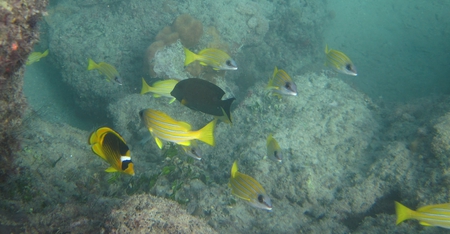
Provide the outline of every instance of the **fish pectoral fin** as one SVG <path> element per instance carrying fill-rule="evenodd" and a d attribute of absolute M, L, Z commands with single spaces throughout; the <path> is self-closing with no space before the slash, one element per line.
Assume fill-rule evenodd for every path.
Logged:
<path fill-rule="evenodd" d="M 118 170 L 112 167 L 107 168 L 105 171 L 108 172 L 111 172 L 109 173 L 114 172 L 118 172 Z"/>
<path fill-rule="evenodd" d="M 163 143 L 159 138 L 155 137 L 155 141 L 160 149 L 162 149 L 163 145 Z"/>
<path fill-rule="evenodd" d="M 422 225 L 425 226 L 433 226 L 430 224 L 422 221 L 418 223 Z"/>

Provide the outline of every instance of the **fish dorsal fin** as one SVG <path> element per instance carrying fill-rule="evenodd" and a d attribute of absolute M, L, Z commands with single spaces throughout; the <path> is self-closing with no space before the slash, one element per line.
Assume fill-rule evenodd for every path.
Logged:
<path fill-rule="evenodd" d="M 274 138 L 273 137 L 272 133 L 270 133 L 267 138 L 267 140 L 266 144 L 269 145 L 270 141 Z"/>
<path fill-rule="evenodd" d="M 184 128 L 187 128 L 185 129 L 189 131 L 190 130 L 191 130 L 192 127 L 191 126 L 189 123 L 182 121 L 177 122 L 180 123 L 178 124 Z"/>
<path fill-rule="evenodd" d="M 231 173 L 231 177 L 234 178 L 236 177 L 238 170 L 237 161 L 234 161 L 233 165 L 232 166 Z"/>

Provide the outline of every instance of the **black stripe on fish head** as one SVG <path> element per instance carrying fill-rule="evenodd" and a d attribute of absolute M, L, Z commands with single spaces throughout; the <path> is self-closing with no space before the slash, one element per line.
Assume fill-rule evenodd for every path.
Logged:
<path fill-rule="evenodd" d="M 126 160 L 122 161 L 122 166 L 121 168 L 124 172 L 127 168 L 128 170 L 129 164 L 133 164 L 131 160 L 130 158 L 130 160 Z"/>

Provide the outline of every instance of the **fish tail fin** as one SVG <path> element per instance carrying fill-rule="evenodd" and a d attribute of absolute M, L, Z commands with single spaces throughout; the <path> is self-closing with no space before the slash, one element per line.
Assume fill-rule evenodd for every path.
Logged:
<path fill-rule="evenodd" d="M 329 53 L 329 49 L 327 44 L 326 43 L 325 52 L 327 55 Z"/>
<path fill-rule="evenodd" d="M 185 57 L 184 67 L 185 66 L 186 66 L 195 61 L 196 59 L 196 54 L 192 52 L 188 49 L 184 47 Z"/>
<path fill-rule="evenodd" d="M 202 141 L 212 146 L 216 145 L 215 144 L 214 135 L 214 131 L 215 125 L 217 120 L 215 119 L 209 123 L 202 128 L 203 129 L 198 130 L 199 133 L 198 140 Z"/>
<path fill-rule="evenodd" d="M 89 58 L 88 61 L 88 65 L 87 70 L 92 70 L 97 68 L 98 67 L 98 63 L 97 65 L 93 60 Z"/>
<path fill-rule="evenodd" d="M 45 51 L 44 52 L 42 55 L 42 57 L 46 57 L 48 55 L 49 51 L 48 49 Z"/>
<path fill-rule="evenodd" d="M 148 92 L 150 92 L 152 87 L 147 84 L 144 78 L 142 78 L 142 86 L 140 94 L 142 95 Z"/>
<path fill-rule="evenodd" d="M 236 99 L 234 97 L 226 100 L 224 100 L 222 101 L 221 106 L 224 113 L 230 122 L 231 124 L 232 120 L 230 111 L 232 102 Z"/>
<path fill-rule="evenodd" d="M 412 210 L 403 205 L 396 201 L 395 202 L 395 207 L 397 218 L 396 225 L 397 225 L 406 220 L 412 218 L 412 215 L 415 211 Z"/>
<path fill-rule="evenodd" d="M 236 174 L 238 171 L 237 161 L 234 161 L 233 165 L 232 166 L 231 172 L 231 176 L 233 179 L 236 175 Z"/>

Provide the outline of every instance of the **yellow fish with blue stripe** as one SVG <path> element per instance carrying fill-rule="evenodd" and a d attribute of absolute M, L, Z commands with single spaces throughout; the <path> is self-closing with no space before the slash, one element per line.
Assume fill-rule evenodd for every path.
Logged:
<path fill-rule="evenodd" d="M 339 72 L 344 74 L 353 76 L 357 76 L 357 72 L 356 68 L 348 56 L 346 56 L 343 52 L 331 49 L 328 48 L 327 44 L 325 48 L 326 57 L 326 61 L 325 65 L 331 66 L 334 69 Z"/>
<path fill-rule="evenodd" d="M 269 82 L 266 88 L 274 91 L 274 95 L 281 97 L 280 95 L 289 95 L 296 96 L 297 94 L 297 87 L 293 80 L 292 79 L 285 71 L 280 69 L 279 71 L 277 67 L 275 67 L 273 75 L 271 79 L 269 79 Z"/>
<path fill-rule="evenodd" d="M 396 223 L 397 225 L 406 220 L 410 219 L 414 219 L 418 220 L 421 225 L 428 226 L 436 226 L 448 229 L 450 229 L 450 203 L 446 203 L 433 205 L 424 206 L 419 208 L 415 211 L 410 209 L 396 201 L 395 202 L 395 208 L 397 216 L 397 220 Z"/>
<path fill-rule="evenodd" d="M 267 138 L 267 144 L 266 142 L 267 148 L 267 156 L 271 159 L 273 159 L 279 162 L 282 162 L 282 154 L 281 149 L 277 141 L 274 139 L 272 134 L 268 134 L 270 135 Z"/>
<path fill-rule="evenodd" d="M 29 55 L 27 61 L 26 60 L 26 65 L 30 65 L 36 62 L 40 61 L 40 59 L 46 57 L 48 55 L 49 51 L 48 49 L 42 53 L 40 52 L 34 52 Z"/>
<path fill-rule="evenodd" d="M 174 88 L 175 86 L 179 81 L 175 79 L 171 79 L 163 80 L 155 82 L 151 86 L 147 84 L 144 78 L 142 78 L 142 84 L 141 95 L 142 95 L 148 92 L 152 92 L 154 97 L 158 98 L 159 97 L 163 96 L 172 98 L 173 99 L 169 102 L 171 103 L 175 101 L 176 99 L 170 94 Z"/>
<path fill-rule="evenodd" d="M 107 63 L 103 62 L 98 63 L 98 64 L 91 59 L 89 57 L 88 61 L 88 65 L 87 70 L 92 70 L 97 69 L 99 73 L 104 75 L 106 76 L 108 81 L 113 81 L 119 84 L 120 85 L 122 85 L 122 80 L 118 72 L 115 67 Z"/>
<path fill-rule="evenodd" d="M 104 171 L 108 172 L 120 172 L 134 176 L 135 175 L 133 162 L 131 160 L 130 150 L 125 141 L 117 132 L 112 129 L 108 127 L 101 127 L 92 133 L 89 138 L 89 143 L 91 146 L 93 152 L 101 158 L 110 164 L 111 166 Z"/>
<path fill-rule="evenodd" d="M 272 205 L 271 200 L 268 196 L 263 187 L 253 178 L 249 176 L 238 171 L 237 161 L 234 161 L 231 171 L 231 177 L 229 182 L 229 186 L 232 190 L 232 194 L 248 202 L 253 207 L 262 209 L 267 210 L 272 210 Z"/>
<path fill-rule="evenodd" d="M 150 109 L 145 109 L 138 112 L 143 122 L 150 132 L 154 138 L 159 148 L 162 149 L 163 145 L 162 140 L 175 143 L 181 145 L 190 146 L 192 140 L 199 140 L 204 142 L 212 146 L 216 145 L 215 144 L 213 132 L 215 127 L 216 119 L 212 121 L 205 126 L 201 129 L 196 131 L 192 131 L 190 124 L 182 121 L 177 121 L 173 119 L 165 113 L 161 111 Z"/>
<path fill-rule="evenodd" d="M 186 48 L 184 48 L 185 54 L 185 62 L 184 67 L 195 61 L 199 61 L 201 65 L 206 66 L 211 66 L 215 70 L 237 70 L 237 65 L 235 61 L 225 52 L 221 50 L 212 48 L 203 49 L 197 54 L 194 53 Z"/>

